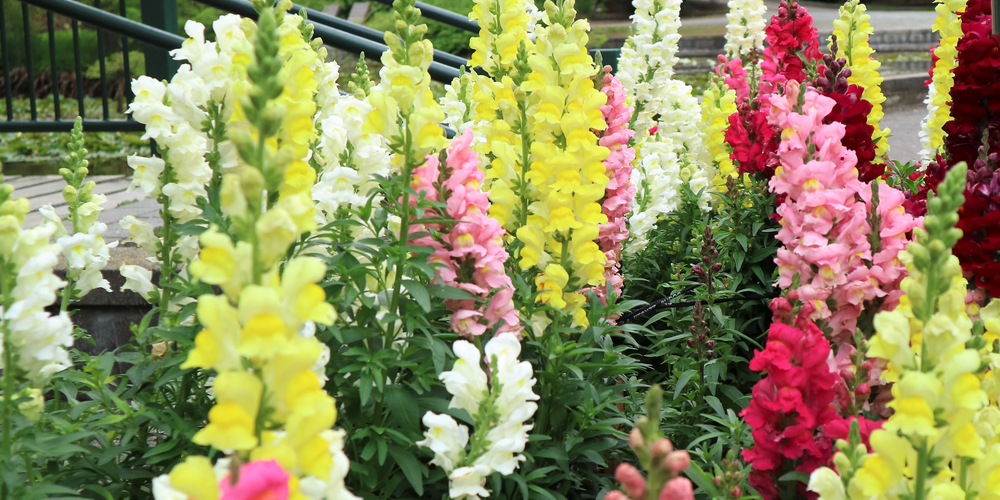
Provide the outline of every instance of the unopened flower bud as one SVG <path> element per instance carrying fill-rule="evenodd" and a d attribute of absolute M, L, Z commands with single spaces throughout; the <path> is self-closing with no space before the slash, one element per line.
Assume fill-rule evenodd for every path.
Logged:
<path fill-rule="evenodd" d="M 686 342 L 689 347 L 693 347 L 695 345 L 695 341 L 693 338 L 689 338 Z M 693 330 L 697 328 L 696 327 L 692 327 Z"/>
<path fill-rule="evenodd" d="M 664 464 L 665 469 L 678 474 L 687 469 L 690 465 L 690 457 L 687 451 L 683 450 L 678 450 L 669 454 Z"/>
<path fill-rule="evenodd" d="M 714 351 L 710 350 L 709 349 L 706 353 L 706 358 L 711 359 L 714 357 Z"/>
<path fill-rule="evenodd" d="M 702 333 L 703 334 L 699 334 L 698 339 L 700 341 L 704 341 L 706 339 L 706 335 Z"/>
<path fill-rule="evenodd" d="M 617 468 L 615 472 L 615 479 L 623 486 L 629 497 L 635 499 L 641 499 L 645 497 L 647 487 L 646 480 L 638 470 L 630 464 L 622 463 Z"/>
<path fill-rule="evenodd" d="M 722 264 L 720 263 L 715 263 L 714 265 L 713 263 L 712 270 L 714 272 L 719 272 L 722 268 Z"/>
<path fill-rule="evenodd" d="M 72 186 L 68 185 L 63 188 L 62 193 L 64 200 L 69 204 L 75 203 L 77 199 L 78 193 L 76 189 Z"/>
<path fill-rule="evenodd" d="M 871 390 L 869 384 L 867 383 L 862 383 L 858 385 L 859 386 L 855 389 L 855 393 L 859 395 L 866 395 L 870 394 Z"/>
<path fill-rule="evenodd" d="M 629 435 L 629 442 L 631 447 L 635 450 L 639 449 L 645 446 L 644 438 L 640 429 L 637 427 L 633 428 Z"/>
<path fill-rule="evenodd" d="M 702 258 L 702 262 L 706 264 L 712 263 L 711 262 L 711 258 L 708 256 L 703 256 Z"/>
<path fill-rule="evenodd" d="M 713 348 L 715 343 L 714 342 L 713 340 L 708 340 L 705 344 L 707 348 L 711 349 L 712 348 Z"/>
<path fill-rule="evenodd" d="M 731 492 L 731 496 L 735 498 L 739 498 L 741 495 L 741 490 L 739 486 L 735 486 Z"/>
<path fill-rule="evenodd" d="M 662 438 L 657 440 L 652 449 L 652 453 L 654 457 L 661 457 L 659 458 L 667 457 L 673 450 L 672 444 L 667 438 Z"/>
<path fill-rule="evenodd" d="M 693 488 L 689 479 L 682 477 L 677 477 L 672 479 L 666 484 L 659 497 L 659 500 L 694 500 Z"/>

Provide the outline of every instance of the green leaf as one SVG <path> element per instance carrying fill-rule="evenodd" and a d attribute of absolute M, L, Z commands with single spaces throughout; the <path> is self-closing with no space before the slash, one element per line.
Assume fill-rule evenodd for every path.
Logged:
<path fill-rule="evenodd" d="M 385 389 L 386 402 L 391 416 L 397 420 L 401 427 L 414 430 L 419 431 L 420 425 L 419 406 L 407 389 L 399 385 L 391 385 Z"/>
<path fill-rule="evenodd" d="M 709 395 L 705 397 L 705 401 L 720 415 L 724 417 L 725 413 L 724 409 L 719 399 L 714 396 Z"/>
<path fill-rule="evenodd" d="M 404 280 L 403 284 L 417 303 L 422 307 L 425 312 L 430 312 L 432 307 L 430 300 L 430 296 L 427 290 L 423 284 L 412 280 Z"/>
<path fill-rule="evenodd" d="M 410 484 L 418 495 L 423 495 L 424 491 L 423 484 L 423 465 L 414 456 L 410 451 L 396 447 L 390 447 L 391 455 L 399 467 Z"/>
<path fill-rule="evenodd" d="M 677 384 L 675 388 L 673 399 L 676 400 L 680 395 L 682 391 L 687 384 L 693 376 L 697 374 L 697 370 L 692 369 L 683 373 L 679 378 Z"/>
<path fill-rule="evenodd" d="M 785 474 L 779 478 L 779 481 L 787 482 L 792 481 L 800 482 L 804 483 L 808 483 L 810 477 L 808 473 L 796 471 L 792 471 Z"/>

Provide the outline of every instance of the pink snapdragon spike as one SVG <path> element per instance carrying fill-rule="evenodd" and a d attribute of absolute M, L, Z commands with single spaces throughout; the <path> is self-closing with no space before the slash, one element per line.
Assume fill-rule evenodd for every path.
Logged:
<path fill-rule="evenodd" d="M 263 461 L 259 460 L 250 462 L 240 467 L 237 482 L 233 484 L 229 475 L 222 481 L 220 485 L 221 500 L 289 500 L 289 474 L 282 469 L 275 460 Z"/>
<path fill-rule="evenodd" d="M 631 209 L 631 202 L 636 192 L 636 186 L 631 182 L 632 164 L 635 159 L 635 150 L 627 144 L 635 132 L 628 127 L 633 109 L 625 104 L 626 96 L 621 83 L 616 77 L 610 74 L 610 67 L 606 67 L 601 90 L 607 97 L 607 103 L 600 108 L 607 126 L 604 131 L 594 131 L 599 138 L 599 145 L 610 149 L 610 153 L 604 162 L 609 180 L 602 203 L 602 213 L 608 218 L 608 222 L 600 225 L 600 231 L 597 240 L 600 248 L 607 258 L 604 276 L 617 295 L 622 295 L 623 278 L 620 271 L 620 264 L 624 242 L 628 238 L 627 219 Z M 591 289 L 604 301 L 606 292 L 606 287 L 596 287 Z"/>
<path fill-rule="evenodd" d="M 411 234 L 435 231 L 438 235 L 426 235 L 411 241 L 415 245 L 424 245 L 434 249 L 429 262 L 439 265 L 436 276 L 440 283 L 462 289 L 476 297 L 475 300 L 446 300 L 447 307 L 453 312 L 451 323 L 453 331 L 469 339 L 483 334 L 495 327 L 496 333 L 509 332 L 519 335 L 522 329 L 518 310 L 513 305 L 514 288 L 504 266 L 508 256 L 503 243 L 506 232 L 496 220 L 487 216 L 490 205 L 488 194 L 481 189 L 484 175 L 479 166 L 479 157 L 471 148 L 473 137 L 471 130 L 467 130 L 451 142 L 443 168 L 437 156 L 428 156 L 424 165 L 414 170 L 411 186 L 427 200 L 444 202 L 446 206 L 444 213 L 438 213 L 438 209 L 426 208 L 421 216 L 453 219 L 452 223 L 418 223 L 411 226 Z"/>
<path fill-rule="evenodd" d="M 873 211 L 873 186 L 858 180 L 855 153 L 841 144 L 846 126 L 838 122 L 823 124 L 823 120 L 834 108 L 836 102 L 811 89 L 805 90 L 800 109 L 799 96 L 802 89 L 797 82 L 789 81 L 785 86 L 785 96 L 772 95 L 770 121 L 782 130 L 778 153 L 780 167 L 770 182 L 771 190 L 786 197 L 776 211 L 781 217 L 781 228 L 777 236 L 784 245 L 778 250 L 779 286 L 790 290 L 797 275 L 798 288 L 789 291 L 788 298 L 815 306 L 811 320 L 824 322 L 833 331 L 831 336 L 836 343 L 851 342 L 860 313 L 877 302 L 880 310 L 895 308 L 900 294 L 898 286 L 906 271 L 897 254 L 905 247 L 907 234 L 923 221 L 904 213 L 902 193 L 886 184 L 878 184 L 879 203 L 875 212 L 879 216 L 878 238 L 870 238 L 869 214 Z"/>

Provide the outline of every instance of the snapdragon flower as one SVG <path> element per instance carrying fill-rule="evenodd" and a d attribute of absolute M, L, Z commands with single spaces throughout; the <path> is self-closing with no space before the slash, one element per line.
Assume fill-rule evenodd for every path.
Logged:
<path fill-rule="evenodd" d="M 713 75 L 712 79 L 704 93 L 704 97 L 701 103 L 702 126 L 710 156 L 715 168 L 716 173 L 713 179 L 713 190 L 725 194 L 727 179 L 739 177 L 731 157 L 731 149 L 726 140 L 726 132 L 730 123 L 730 116 L 737 113 L 736 98 L 736 90 L 729 88 L 727 84 L 720 82 L 722 75 Z"/>
<path fill-rule="evenodd" d="M 18 387 L 24 382 L 37 387 L 48 377 L 71 366 L 67 348 L 73 344 L 72 325 L 65 310 L 53 316 L 45 310 L 56 301 L 58 290 L 67 284 L 52 273 L 62 249 L 51 241 L 57 229 L 54 224 L 46 223 L 31 229 L 21 229 L 30 206 L 26 198 L 13 199 L 13 187 L 8 184 L 0 184 L 0 268 L 4 269 L 0 277 L 0 343 L 0 364 L 5 382 L 13 378 L 11 386 Z"/>
<path fill-rule="evenodd" d="M 622 294 L 623 278 L 620 272 L 624 242 L 629 238 L 627 224 L 632 202 L 636 192 L 636 187 L 632 182 L 633 163 L 635 159 L 635 150 L 628 145 L 635 132 L 628 127 L 632 109 L 625 104 L 626 96 L 621 83 L 610 71 L 610 67 L 605 67 L 601 91 L 607 95 L 607 102 L 601 109 L 608 127 L 600 134 L 599 145 L 609 148 L 609 155 L 604 162 L 609 180 L 602 203 L 602 211 L 609 221 L 600 226 L 599 244 L 607 259 L 605 266 L 605 279 L 618 297 Z M 596 287 L 595 291 L 599 297 L 605 297 L 606 287 Z"/>
<path fill-rule="evenodd" d="M 274 495 L 297 494 L 313 499 L 354 499 L 343 487 L 348 467 L 342 452 L 343 434 L 332 430 L 336 417 L 336 403 L 321 385 L 330 353 L 315 336 L 315 324 L 331 325 L 337 314 L 319 283 L 326 275 L 326 265 L 314 257 L 297 256 L 283 262 L 289 248 L 302 233 L 315 228 L 316 219 L 310 193 L 316 172 L 298 156 L 302 145 L 312 140 L 315 89 L 307 82 L 297 82 L 298 89 L 286 86 L 288 80 L 312 75 L 315 54 L 304 40 L 301 17 L 284 15 L 288 2 L 273 9 L 261 7 L 254 45 L 255 58 L 245 69 L 252 82 L 238 108 L 246 119 L 229 130 L 245 167 L 238 173 L 226 173 L 221 180 L 219 202 L 230 232 L 222 232 L 216 225 L 199 235 L 201 250 L 188 269 L 193 280 L 221 287 L 223 295 L 204 294 L 197 299 L 196 317 L 202 328 L 181 367 L 215 371 L 213 394 L 216 403 L 209 412 L 207 424 L 193 436 L 192 442 L 238 456 L 237 463 L 274 463 L 284 474 L 284 483 L 276 480 L 266 491 Z M 170 487 L 191 495 L 193 491 L 209 492 L 207 498 L 238 496 L 235 492 L 255 492 L 231 484 L 214 493 L 215 481 L 204 457 L 191 457 L 168 475 Z M 290 116 L 264 111 L 288 109 Z M 278 131 L 275 122 L 289 125 L 289 130 Z M 201 472 L 193 474 L 192 460 Z M 277 199 L 263 195 L 277 192 Z"/>
<path fill-rule="evenodd" d="M 870 46 L 868 41 L 870 36 L 874 31 L 869 23 L 870 15 L 866 14 L 866 7 L 857 0 L 851 0 L 840 7 L 840 18 L 834 21 L 834 34 L 838 43 L 836 57 L 845 57 L 852 74 L 846 79 L 849 84 L 857 85 L 863 89 L 862 98 L 870 103 L 872 107 L 867 116 L 867 123 L 873 127 L 873 140 L 875 144 L 876 163 L 881 163 L 889 148 L 888 141 L 890 129 L 880 129 L 880 121 L 884 116 L 882 103 L 886 100 L 880 88 L 883 78 L 877 73 L 881 63 L 873 57 L 875 51 Z"/>
<path fill-rule="evenodd" d="M 541 272 L 535 276 L 535 286 L 542 291 L 536 300 L 569 314 L 577 325 L 587 325 L 586 298 L 579 290 L 584 287 L 605 285 L 604 268 L 607 258 L 596 241 L 602 225 L 609 220 L 599 205 L 609 181 L 603 162 L 610 153 L 608 148 L 600 145 L 594 132 L 607 129 L 600 107 L 606 104 L 607 96 L 595 88 L 592 78 L 598 71 L 586 50 L 589 26 L 585 20 L 576 20 L 572 0 L 557 7 L 551 1 L 545 5 L 550 24 L 540 29 L 536 43 L 538 54 L 527 57 L 531 72 L 520 89 L 538 96 L 529 103 L 532 163 L 524 179 L 529 183 L 527 211 L 515 233 L 524 246 L 520 251 L 519 264 L 522 269 L 536 268 Z"/>
<path fill-rule="evenodd" d="M 973 492 L 990 497 L 1000 492 L 992 481 L 1000 471 L 1000 442 L 992 424 L 1000 410 L 983 389 L 981 369 L 992 356 L 992 348 L 973 334 L 973 322 L 966 313 L 965 296 L 968 288 L 958 261 L 950 252 L 963 233 L 955 227 L 958 209 L 963 203 L 966 172 L 965 164 L 955 165 L 938 188 L 938 196 L 930 200 L 924 229 L 914 229 L 915 239 L 901 255 L 910 275 L 901 283 L 905 294 L 896 310 L 875 316 L 876 334 L 870 344 L 868 356 L 888 361 L 883 379 L 893 382 L 892 416 L 870 436 L 871 452 L 853 442 L 838 443 L 840 451 L 832 460 L 840 477 L 829 468 L 818 469 L 811 476 L 810 487 L 822 500 L 873 498 L 965 498 Z"/>
<path fill-rule="evenodd" d="M 484 345 L 485 360 L 476 346 L 464 340 L 455 341 L 453 349 L 457 359 L 452 369 L 439 375 L 452 397 L 449 408 L 465 410 L 473 418 L 474 430 L 471 435 L 467 426 L 456 422 L 451 416 L 427 411 L 422 420 L 427 429 L 424 433 L 425 439 L 416 443 L 433 451 L 435 456 L 431 463 L 444 469 L 448 474 L 450 486 L 449 496 L 454 499 L 469 498 L 473 500 L 489 496 L 489 492 L 485 487 L 487 477 L 494 472 L 506 475 L 512 474 L 526 458 L 523 454 L 532 425 L 524 423 L 536 412 L 538 396 L 531 390 L 536 382 L 530 362 L 518 361 L 521 349 L 519 340 L 511 333 L 500 333 Z M 489 375 L 482 369 L 482 360 L 487 362 Z"/>
<path fill-rule="evenodd" d="M 729 10 L 726 15 L 727 19 L 725 52 L 728 59 L 738 58 L 749 61 L 762 52 L 766 26 L 764 18 L 767 9 L 762 0 L 729 0 L 728 4 Z"/>
<path fill-rule="evenodd" d="M 444 202 L 445 211 L 427 207 L 423 211 L 422 217 L 452 219 L 455 223 L 416 223 L 410 227 L 411 233 L 426 233 L 432 229 L 441 236 L 429 235 L 413 240 L 412 244 L 428 246 L 434 249 L 429 261 L 440 265 L 434 274 L 442 284 L 458 287 L 475 296 L 476 300 L 445 300 L 452 313 L 451 324 L 453 332 L 470 339 L 488 332 L 510 332 L 520 336 L 521 328 L 519 313 L 513 304 L 514 287 L 504 265 L 509 256 L 503 244 L 507 234 L 496 219 L 488 217 L 489 204 L 488 195 L 480 187 L 485 175 L 479 168 L 479 157 L 471 148 L 473 133 L 467 130 L 454 140 L 449 148 L 445 165 L 441 165 L 437 156 L 428 156 L 425 163 L 414 171 L 413 186 L 424 200 Z"/>
<path fill-rule="evenodd" d="M 922 121 L 922 129 L 920 133 L 921 147 L 920 155 L 925 162 L 935 160 L 943 145 L 945 136 L 944 125 L 951 120 L 951 92 L 955 82 L 953 72 L 957 64 L 957 45 L 963 34 L 961 15 L 966 9 L 967 2 L 962 0 L 936 0 L 935 10 L 938 15 L 931 29 L 940 35 L 939 45 L 932 50 L 933 59 L 932 64 L 931 77 L 926 100 L 927 114 Z"/>

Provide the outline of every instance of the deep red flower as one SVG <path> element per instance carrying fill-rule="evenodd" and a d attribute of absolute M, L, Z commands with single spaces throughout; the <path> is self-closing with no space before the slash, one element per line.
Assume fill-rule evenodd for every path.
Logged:
<path fill-rule="evenodd" d="M 833 405 L 835 385 L 840 377 L 831 371 L 827 362 L 831 348 L 822 331 L 812 322 L 802 320 L 801 314 L 796 326 L 776 322 L 771 324 L 765 350 L 756 352 L 750 366 L 751 370 L 767 373 L 753 388 L 750 405 L 740 413 L 752 430 L 755 447 L 743 451 L 742 455 L 753 467 L 750 482 L 766 500 L 778 498 L 777 478 L 791 470 L 809 473 L 819 466 L 827 463 L 833 450 L 832 439 L 820 431 L 826 424 L 839 418 Z"/>
<path fill-rule="evenodd" d="M 1000 238 L 1000 172 L 996 172 L 997 156 L 1000 151 L 1000 42 L 991 35 L 991 4 L 989 0 L 969 0 L 966 10 L 961 14 L 963 33 L 957 44 L 957 65 L 953 72 L 954 84 L 952 91 L 952 120 L 945 124 L 945 149 L 949 168 L 964 161 L 969 167 L 965 192 L 966 201 L 959 213 L 958 228 L 963 230 L 963 237 L 954 248 L 954 252 L 961 262 L 964 274 L 977 287 L 985 289 L 992 297 L 1000 297 L 1000 255 L 998 249 Z"/>

